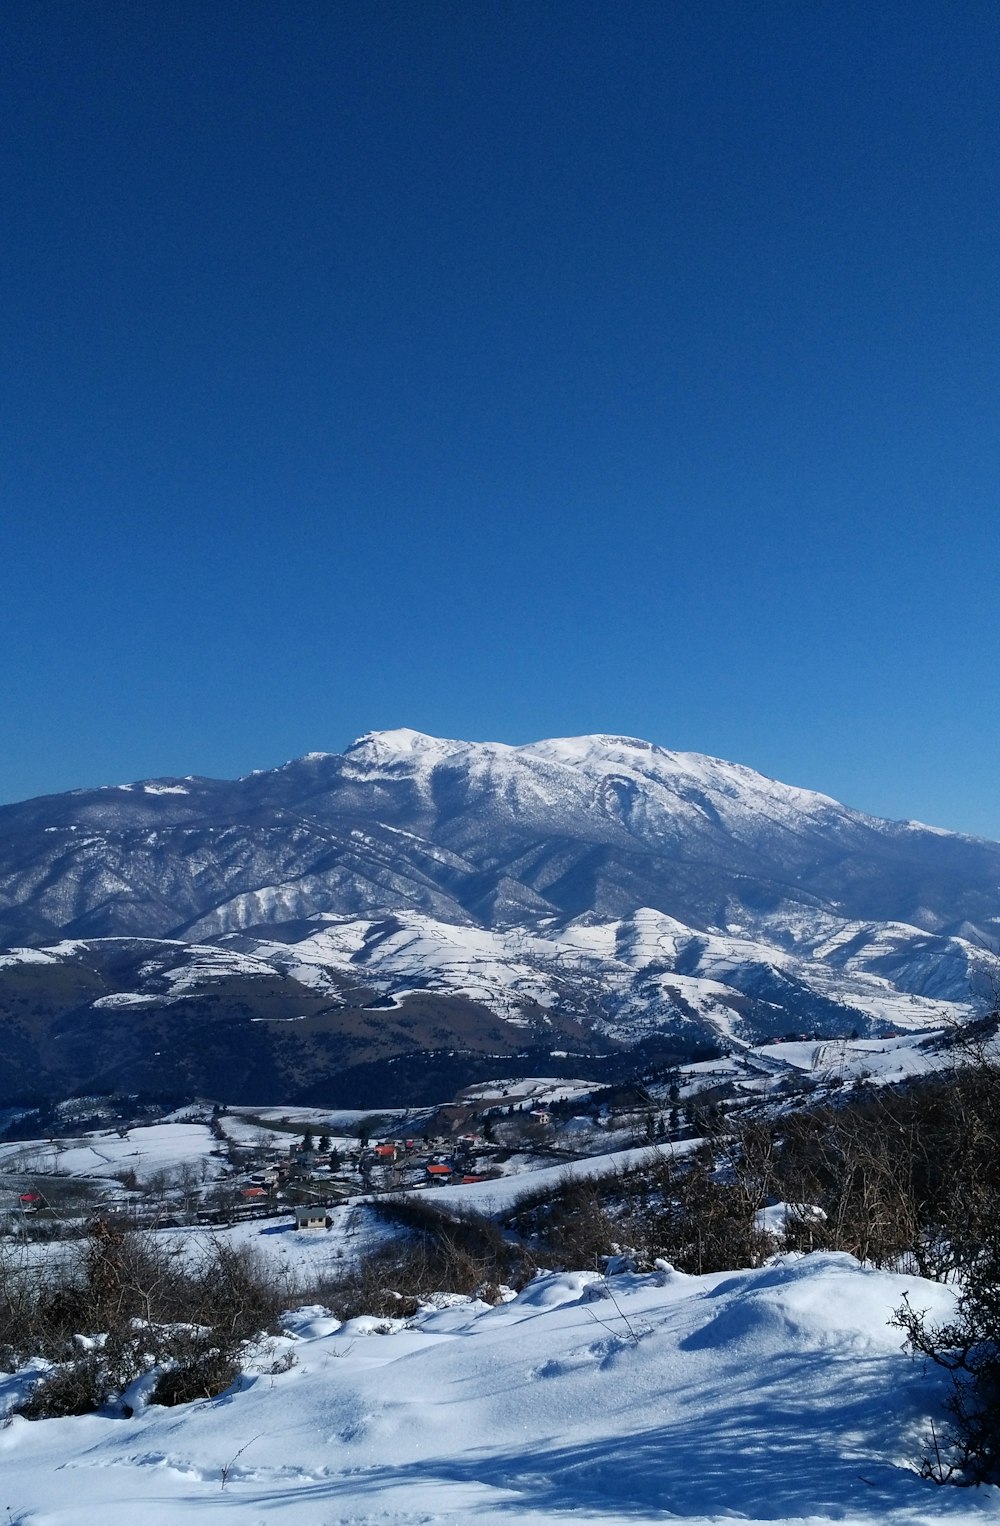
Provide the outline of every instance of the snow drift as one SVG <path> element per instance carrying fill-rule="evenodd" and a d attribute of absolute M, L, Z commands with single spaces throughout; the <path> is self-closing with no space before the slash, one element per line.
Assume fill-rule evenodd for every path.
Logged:
<path fill-rule="evenodd" d="M 0 1433 L 0 1463 L 11 1520 L 24 1526 L 88 1526 L 94 1520 L 173 1526 L 180 1520 L 271 1522 L 300 1526 L 345 1522 L 400 1526 L 433 1521 L 606 1523 L 628 1521 L 890 1522 L 971 1521 L 998 1514 L 997 1490 L 962 1493 L 924 1483 L 913 1469 L 940 1389 L 902 1350 L 900 1332 L 887 1323 L 906 1292 L 937 1319 L 949 1314 L 953 1295 L 936 1283 L 863 1268 L 845 1254 L 783 1258 L 760 1270 L 690 1278 L 670 1270 L 604 1279 L 591 1271 L 539 1275 L 514 1300 L 496 1307 L 448 1297 L 405 1323 L 359 1318 L 341 1326 L 320 1308 L 299 1309 L 285 1319 L 285 1332 L 233 1388 L 213 1402 L 166 1410 L 145 1404 L 143 1382 L 126 1396 L 136 1411 L 32 1423 L 17 1418 Z M 7 1403 L 23 1385 L 23 1375 L 1 1382 Z"/>

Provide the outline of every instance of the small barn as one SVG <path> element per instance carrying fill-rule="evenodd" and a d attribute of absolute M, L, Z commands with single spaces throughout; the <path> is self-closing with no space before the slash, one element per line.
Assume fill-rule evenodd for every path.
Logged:
<path fill-rule="evenodd" d="M 326 1208 L 313 1205 L 298 1205 L 295 1210 L 295 1224 L 296 1230 L 319 1230 L 331 1227 L 332 1221 L 329 1216 Z"/>

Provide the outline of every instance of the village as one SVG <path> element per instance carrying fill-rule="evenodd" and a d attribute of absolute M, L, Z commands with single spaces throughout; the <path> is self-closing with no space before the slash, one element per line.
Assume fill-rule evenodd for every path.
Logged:
<path fill-rule="evenodd" d="M 612 1085 L 543 1077 L 502 1079 L 467 1089 L 437 1108 L 365 1112 L 303 1107 L 234 1107 L 203 1101 L 164 1115 L 114 1119 L 112 1127 L 73 1130 L 69 1103 L 61 1132 L 0 1144 L 0 1233 L 26 1242 L 73 1238 L 100 1216 L 139 1229 L 214 1229 L 267 1220 L 305 1233 L 329 1228 L 342 1205 L 391 1194 L 446 1190 L 452 1204 L 486 1200 L 490 1183 L 530 1186 L 532 1177 L 614 1169 L 615 1158 L 642 1149 L 674 1149 L 720 1129 L 732 1115 L 865 1081 L 874 1069 L 889 1078 L 926 1065 L 923 1049 L 913 1039 L 806 1041 L 750 1048 Z"/>
<path fill-rule="evenodd" d="M 165 1117 L 0 1145 L 0 1231 L 24 1241 L 73 1238 L 99 1215 L 138 1229 L 215 1228 L 259 1220 L 279 1220 L 303 1232 L 330 1228 L 335 1209 L 351 1200 L 427 1189 L 464 1188 L 601 1158 L 620 1151 L 693 1137 L 733 1092 L 735 1079 L 723 1063 L 691 1067 L 647 1087 L 637 1081 L 611 1086 L 546 1078 L 512 1079 L 474 1089 L 435 1109 L 356 1113 L 309 1108 L 235 1107 L 197 1103 Z"/>

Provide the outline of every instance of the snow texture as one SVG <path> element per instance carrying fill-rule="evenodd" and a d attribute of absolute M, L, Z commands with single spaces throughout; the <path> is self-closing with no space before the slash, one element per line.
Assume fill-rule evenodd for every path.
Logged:
<path fill-rule="evenodd" d="M 10 1521 L 22 1526 L 71 1526 L 243 1522 L 283 1526 L 414 1526 L 418 1523 L 675 1523 L 698 1526 L 734 1519 L 780 1526 L 968 1524 L 998 1518 L 998 1490 L 953 1491 L 921 1481 L 913 1467 L 941 1388 L 901 1351 L 900 1332 L 887 1323 L 905 1293 L 939 1319 L 952 1308 L 949 1290 L 917 1279 L 863 1269 L 845 1254 L 782 1259 L 760 1270 L 690 1278 L 669 1270 L 603 1279 L 592 1271 L 542 1274 L 516 1298 L 495 1308 L 454 1298 L 433 1301 L 407 1322 L 359 1318 L 342 1326 L 318 1305 L 288 1314 L 283 1334 L 219 1400 L 168 1410 L 148 1405 L 148 1380 L 126 1394 L 135 1411 L 32 1423 L 16 1419 L 0 1433 L 0 1460 Z M 0 1398 L 12 1399 L 24 1382 L 19 1376 L 0 1379 Z"/>

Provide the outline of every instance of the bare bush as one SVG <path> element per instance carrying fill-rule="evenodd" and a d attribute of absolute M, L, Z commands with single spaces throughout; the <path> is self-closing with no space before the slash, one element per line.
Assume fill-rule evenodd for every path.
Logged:
<path fill-rule="evenodd" d="M 91 1412 L 101 1406 L 109 1396 L 109 1383 L 102 1363 L 96 1354 L 91 1354 L 72 1363 L 59 1367 L 41 1379 L 16 1409 L 16 1413 L 29 1420 L 76 1416 Z"/>
<path fill-rule="evenodd" d="M 947 1423 L 941 1435 L 934 1427 L 920 1474 L 939 1483 L 953 1482 L 967 1485 L 1000 1484 L 1000 1245 L 993 1243 L 966 1274 L 954 1320 L 938 1326 L 928 1326 L 925 1311 L 916 1310 L 907 1299 L 896 1312 L 895 1323 L 904 1330 L 910 1349 L 945 1369 L 951 1377 L 945 1408 Z"/>
<path fill-rule="evenodd" d="M 873 1266 L 906 1266 L 927 1277 L 944 1282 L 974 1262 L 1000 1216 L 1000 1078 L 994 1065 L 970 1065 L 903 1089 L 864 1093 L 838 1106 L 800 1112 L 781 1120 L 771 1171 L 771 1192 L 800 1209 L 789 1218 L 786 1241 L 795 1249 L 845 1249 Z M 818 1222 L 813 1207 L 821 1208 L 824 1218 Z"/>
<path fill-rule="evenodd" d="M 472 1213 L 452 1214 L 418 1196 L 383 1197 L 371 1206 L 382 1217 L 407 1229 L 407 1235 L 378 1249 L 344 1271 L 341 1276 L 314 1289 L 315 1294 L 342 1320 L 365 1314 L 380 1318 L 407 1318 L 415 1314 L 421 1302 L 440 1292 L 499 1297 L 500 1284 L 521 1285 L 537 1268 L 518 1245 L 509 1243 L 494 1222 Z"/>
<path fill-rule="evenodd" d="M 213 1399 L 230 1387 L 239 1375 L 241 1367 L 232 1353 L 210 1346 L 195 1351 L 160 1374 L 150 1396 L 151 1403 L 170 1407 L 186 1403 Z"/>
<path fill-rule="evenodd" d="M 521 1197 L 509 1222 L 513 1228 L 527 1237 L 534 1255 L 542 1264 L 566 1266 L 597 1265 L 615 1256 L 627 1255 L 640 1267 L 665 1258 L 682 1270 L 697 1273 L 758 1264 L 774 1245 L 756 1226 L 755 1211 L 764 1198 L 764 1187 L 739 1174 L 740 1149 L 733 1141 L 726 1160 L 718 1165 L 710 1149 L 678 1161 L 668 1156 L 653 1156 L 645 1163 L 605 1177 L 566 1181 L 557 1191 L 538 1198 Z"/>
<path fill-rule="evenodd" d="M 78 1259 L 63 1266 L 51 1283 L 33 1287 L 25 1275 L 4 1280 L 0 1303 L 1 1334 L 15 1363 L 39 1354 L 60 1365 L 39 1382 L 17 1411 L 31 1419 L 57 1413 L 81 1413 L 106 1402 L 141 1374 L 161 1365 L 165 1370 L 159 1390 L 175 1404 L 186 1391 L 204 1399 L 232 1383 L 247 1343 L 274 1327 L 287 1290 L 250 1249 L 219 1245 L 197 1266 L 178 1266 L 150 1236 L 137 1235 L 108 1222 L 99 1222 Z M 81 1353 L 80 1336 L 88 1348 Z"/>
<path fill-rule="evenodd" d="M 209 1327 L 225 1340 L 227 1347 L 273 1329 L 289 1290 L 261 1256 L 251 1246 L 233 1246 L 222 1242 L 215 1245 L 211 1254 L 192 1280 L 193 1301 L 188 1304 L 189 1318 Z"/>

